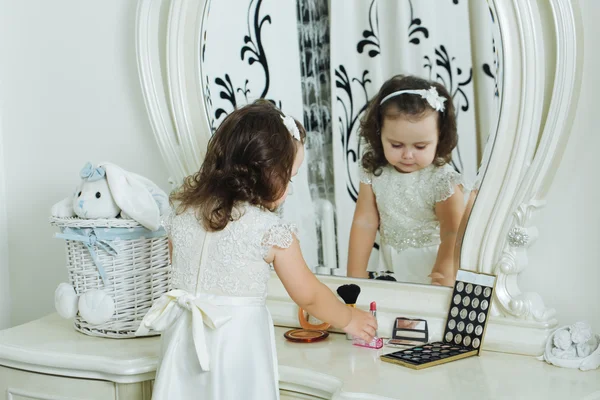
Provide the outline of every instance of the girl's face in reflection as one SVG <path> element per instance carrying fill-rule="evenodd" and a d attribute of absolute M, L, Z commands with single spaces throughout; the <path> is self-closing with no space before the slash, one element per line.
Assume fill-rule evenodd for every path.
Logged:
<path fill-rule="evenodd" d="M 439 135 L 438 128 L 438 112 L 434 111 L 428 111 L 421 118 L 417 119 L 409 118 L 405 115 L 399 114 L 391 116 L 386 115 L 383 121 L 383 125 L 381 131 L 381 137 L 385 158 L 394 168 L 400 172 L 407 173 L 414 172 L 427 167 L 432 164 L 435 159 Z"/>

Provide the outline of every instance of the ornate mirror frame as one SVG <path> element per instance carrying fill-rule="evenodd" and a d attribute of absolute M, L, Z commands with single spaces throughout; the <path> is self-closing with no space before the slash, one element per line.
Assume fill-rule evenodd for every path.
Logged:
<path fill-rule="evenodd" d="M 501 54 L 508 54 L 502 60 L 502 100 L 497 132 L 480 187 L 461 240 L 460 267 L 497 275 L 493 314 L 489 321 L 484 349 L 533 355 L 541 354 L 546 337 L 557 325 L 553 310 L 548 308 L 537 293 L 522 293 L 517 278 L 527 265 L 527 249 L 537 237 L 537 230 L 531 223 L 531 216 L 542 206 L 559 164 L 570 130 L 570 124 L 577 104 L 581 73 L 582 35 L 578 30 L 578 10 L 570 0 L 551 0 L 541 3 L 518 0 L 488 0 L 496 12 L 502 41 Z M 203 44 L 204 32 L 202 24 L 207 8 L 207 0 L 139 0 L 137 12 L 136 47 L 140 82 L 151 124 L 162 155 L 173 179 L 179 182 L 187 173 L 185 165 L 199 166 L 204 154 L 196 150 L 206 148 L 210 133 L 202 89 L 200 54 Z M 329 276 L 318 277 L 334 291 L 339 285 L 353 281 L 362 287 L 358 307 L 366 306 L 371 301 L 377 301 L 381 336 L 389 335 L 395 316 L 427 317 L 433 338 L 441 336 L 450 299 L 451 288 L 381 281 L 359 280 Z M 269 282 L 268 304 L 276 325 L 299 327 L 297 309 L 274 272 Z M 541 15 L 552 15 L 552 21 L 542 20 Z"/>

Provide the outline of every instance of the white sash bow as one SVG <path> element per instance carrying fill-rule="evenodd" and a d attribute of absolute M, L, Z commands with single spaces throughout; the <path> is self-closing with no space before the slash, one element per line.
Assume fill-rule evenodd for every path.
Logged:
<path fill-rule="evenodd" d="M 207 350 L 204 325 L 216 330 L 231 319 L 231 315 L 225 311 L 223 307 L 215 306 L 213 299 L 217 296 L 202 294 L 195 296 L 183 290 L 176 289 L 170 291 L 159 298 L 153 305 L 143 319 L 135 335 L 146 335 L 150 329 L 159 332 L 163 332 L 171 326 L 179 317 L 186 310 L 192 313 L 192 326 L 193 340 L 199 362 L 203 371 L 210 371 L 208 348 Z"/>

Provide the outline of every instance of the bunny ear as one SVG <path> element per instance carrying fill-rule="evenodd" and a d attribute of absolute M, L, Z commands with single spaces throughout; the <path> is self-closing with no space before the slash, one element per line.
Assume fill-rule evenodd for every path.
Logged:
<path fill-rule="evenodd" d="M 152 181 L 142 176 L 130 172 L 129 174 L 134 177 L 145 186 L 152 196 L 157 204 L 159 208 L 160 216 L 165 215 L 171 213 L 171 207 L 169 201 L 169 196 Z"/>
<path fill-rule="evenodd" d="M 140 181 L 136 175 L 128 172 L 113 164 L 102 164 L 106 171 L 107 180 L 111 193 L 116 204 L 131 218 L 135 220 L 145 227 L 152 231 L 156 231 L 160 226 L 160 215 L 158 207 L 152 195 L 144 183 Z"/>

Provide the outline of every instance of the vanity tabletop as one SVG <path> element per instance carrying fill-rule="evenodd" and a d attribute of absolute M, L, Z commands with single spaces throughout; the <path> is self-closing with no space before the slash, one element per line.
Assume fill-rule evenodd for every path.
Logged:
<path fill-rule="evenodd" d="M 555 367 L 532 357 L 485 351 L 479 355 L 419 370 L 415 370 L 401 366 L 380 361 L 379 355 L 399 350 L 385 346 L 378 350 L 353 346 L 342 334 L 331 334 L 325 341 L 313 343 L 291 343 L 282 336 L 287 328 L 275 327 L 282 386 L 286 379 L 286 368 L 295 368 L 321 374 L 325 377 L 337 379 L 339 387 L 337 399 L 371 398 L 357 397 L 358 393 L 376 394 L 375 399 L 478 399 L 570 399 L 600 400 L 600 369 L 586 372 Z"/>
<path fill-rule="evenodd" d="M 111 339 L 85 335 L 73 329 L 73 321 L 64 319 L 57 314 L 51 314 L 37 320 L 5 330 L 0 331 L 0 365 L 31 371 L 64 376 L 106 380 L 121 383 L 141 382 L 153 378 L 155 374 L 160 340 L 159 336 L 127 339 Z"/>
<path fill-rule="evenodd" d="M 483 351 L 481 355 L 420 370 L 415 370 L 380 361 L 379 355 L 396 350 L 388 347 L 378 350 L 355 347 L 341 334 L 332 333 L 325 341 L 305 344 L 288 342 L 282 335 L 290 328 L 275 327 L 275 331 L 282 389 L 304 391 L 310 387 L 309 394 L 335 399 L 404 399 L 407 395 L 414 399 L 425 399 L 441 397 L 452 399 L 600 399 L 600 369 L 586 372 L 555 367 L 530 357 Z M 55 375 L 107 380 L 120 383 L 131 383 L 152 379 L 156 368 L 160 337 L 128 339 L 110 339 L 87 336 L 74 330 L 71 321 L 63 319 L 55 313 L 40 319 L 0 332 L 0 365 Z"/>

